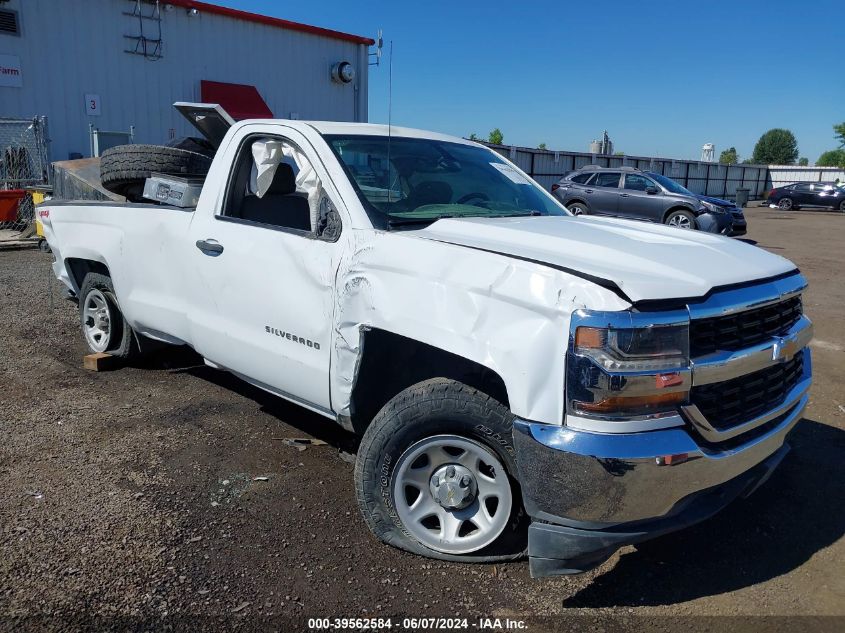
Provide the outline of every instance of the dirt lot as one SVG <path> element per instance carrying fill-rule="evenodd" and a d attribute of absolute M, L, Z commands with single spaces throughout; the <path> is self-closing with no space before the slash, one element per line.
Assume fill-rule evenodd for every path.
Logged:
<path fill-rule="evenodd" d="M 201 628 L 265 625 L 281 630 L 301 630 L 312 616 L 412 615 L 548 617 L 531 630 L 561 627 L 576 620 L 558 617 L 584 615 L 600 618 L 602 631 L 622 626 L 669 626 L 667 616 L 845 615 L 845 500 L 842 468 L 845 443 L 845 215 L 823 212 L 780 212 L 761 207 L 749 210 L 750 240 L 797 263 L 811 282 L 805 309 L 816 325 L 814 356 L 816 379 L 806 417 L 792 434 L 793 451 L 762 490 L 701 525 L 636 548 L 628 547 L 589 575 L 532 581 L 525 563 L 477 566 L 433 562 L 380 545 L 366 530 L 355 506 L 351 466 L 340 453 L 355 451 L 355 440 L 322 418 L 260 392 L 231 377 L 204 367 L 193 354 L 177 350 L 160 355 L 143 366 L 96 374 L 81 369 L 83 346 L 74 304 L 60 299 L 57 283 L 49 281 L 49 257 L 34 250 L 0 251 L 0 610 L 7 628 L 13 623 L 56 628 L 67 618 L 127 626 L 163 616 L 203 618 Z M 301 451 L 279 440 L 286 437 L 315 437 L 328 443 Z M 841 628 L 845 618 L 814 620 L 814 626 Z M 783 619 L 786 627 L 807 620 Z"/>

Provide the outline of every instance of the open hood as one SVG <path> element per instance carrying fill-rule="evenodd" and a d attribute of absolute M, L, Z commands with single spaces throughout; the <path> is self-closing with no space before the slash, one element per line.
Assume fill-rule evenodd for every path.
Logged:
<path fill-rule="evenodd" d="M 176 102 L 173 107 L 182 114 L 214 147 L 218 148 L 229 129 L 235 124 L 235 120 L 229 115 L 221 105 L 201 103 Z"/>
<path fill-rule="evenodd" d="M 423 229 L 406 232 L 408 236 L 439 241 L 549 264 L 618 291 L 631 301 L 656 300 L 700 297 L 716 287 L 763 279 L 796 270 L 794 264 L 783 258 L 741 241 L 711 234 L 634 221 L 582 216 L 578 217 L 547 217 L 442 219 Z"/>

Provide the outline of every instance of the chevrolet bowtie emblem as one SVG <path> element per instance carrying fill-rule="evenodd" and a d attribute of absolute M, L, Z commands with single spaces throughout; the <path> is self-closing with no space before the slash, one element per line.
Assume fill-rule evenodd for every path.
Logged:
<path fill-rule="evenodd" d="M 791 337 L 789 338 L 780 338 L 775 344 L 773 348 L 773 360 L 778 361 L 785 361 L 791 359 L 799 350 L 799 344 L 796 338 Z"/>

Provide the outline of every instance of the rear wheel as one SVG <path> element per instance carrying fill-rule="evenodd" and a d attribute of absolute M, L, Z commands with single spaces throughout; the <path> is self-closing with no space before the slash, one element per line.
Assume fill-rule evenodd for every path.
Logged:
<path fill-rule="evenodd" d="M 522 506 L 512 443 L 512 415 L 504 406 L 488 396 L 461 383 L 445 379 L 432 379 L 408 388 L 385 405 L 363 436 L 356 463 L 355 478 L 359 506 L 370 529 L 384 542 L 411 552 L 438 559 L 474 562 L 508 561 L 525 555 L 528 520 Z"/>
<path fill-rule="evenodd" d="M 844 212 L 845 212 L 845 200 L 844 200 L 839 204 L 838 209 L 839 211 Z"/>
<path fill-rule="evenodd" d="M 788 197 L 783 197 L 778 201 L 777 205 L 779 209 L 784 210 L 789 210 L 793 209 L 794 205 L 793 200 Z"/>
<path fill-rule="evenodd" d="M 137 356 L 140 351 L 134 333 L 118 307 L 111 278 L 98 273 L 88 273 L 83 281 L 79 295 L 79 313 L 82 330 L 89 349 L 92 353 L 106 353 L 120 358 L 127 359 Z"/>
<path fill-rule="evenodd" d="M 691 212 L 682 210 L 676 210 L 667 215 L 665 220 L 665 224 L 679 228 L 686 229 L 695 229 L 696 227 L 695 217 Z"/>
<path fill-rule="evenodd" d="M 580 202 L 572 203 L 567 205 L 567 209 L 576 216 L 581 215 L 585 215 L 589 213 L 589 211 L 586 205 Z"/>

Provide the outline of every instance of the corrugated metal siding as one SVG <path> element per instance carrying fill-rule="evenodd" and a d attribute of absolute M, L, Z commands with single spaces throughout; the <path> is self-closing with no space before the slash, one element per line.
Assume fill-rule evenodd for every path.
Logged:
<path fill-rule="evenodd" d="M 845 182 L 845 169 L 841 169 L 833 167 L 809 167 L 774 165 L 769 165 L 769 171 L 772 187 L 778 187 L 797 182 L 833 182 L 838 178 L 840 182 Z"/>
<path fill-rule="evenodd" d="M 653 157 L 592 155 L 578 152 L 554 151 L 507 146 L 497 146 L 481 141 L 495 151 L 515 162 L 544 188 L 548 189 L 568 172 L 592 164 L 607 167 L 631 166 L 642 170 L 660 173 L 676 181 L 695 193 L 724 198 L 735 198 L 737 189 L 741 187 L 750 189 L 750 199 L 760 198 L 772 186 L 767 181 L 767 168 L 763 166 L 741 165 L 729 166 L 698 161 Z"/>
<path fill-rule="evenodd" d="M 255 85 L 277 118 L 289 118 L 295 112 L 300 119 L 367 121 L 367 46 L 212 14 L 189 17 L 183 8 L 162 12 L 163 58 L 155 61 L 123 52 L 134 44 L 123 35 L 137 32 L 137 20 L 122 14 L 133 10 L 133 2 L 126 0 L 13 0 L 4 7 L 20 11 L 22 37 L 0 36 L 0 53 L 20 56 L 24 88 L 0 87 L 0 117 L 48 116 L 53 160 L 66 159 L 69 152 L 89 153 L 88 122 L 100 129 L 126 131 L 134 124 L 137 142 L 165 142 L 172 127 L 178 136 L 192 134 L 190 128 L 170 106 L 176 100 L 199 100 L 200 79 Z M 333 63 L 346 60 L 355 66 L 357 78 L 352 84 L 337 84 L 330 80 L 330 69 Z M 102 116 L 89 116 L 85 114 L 84 94 L 100 95 Z"/>

